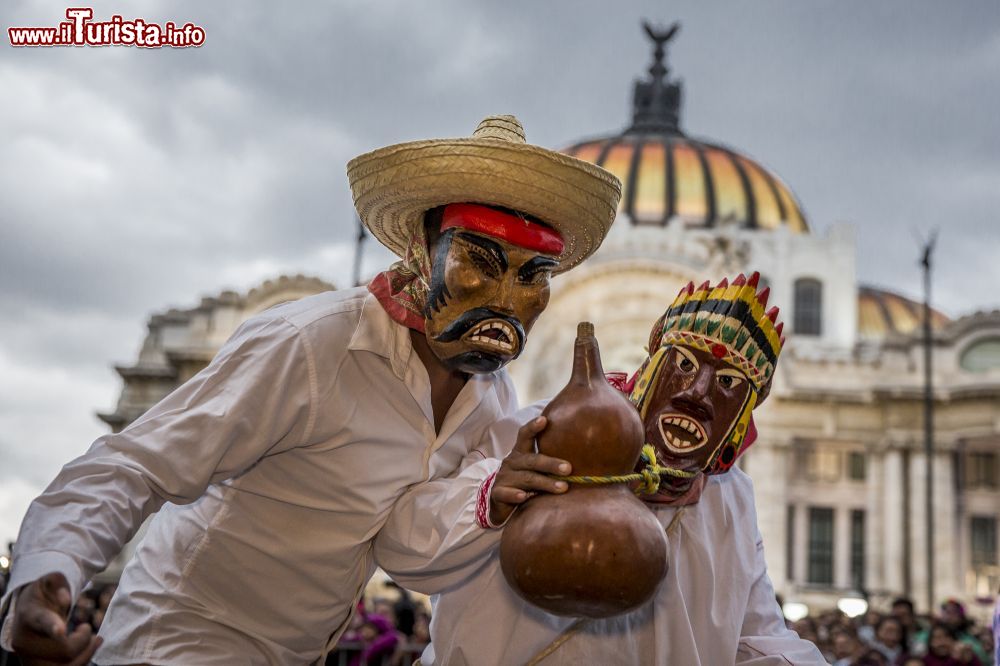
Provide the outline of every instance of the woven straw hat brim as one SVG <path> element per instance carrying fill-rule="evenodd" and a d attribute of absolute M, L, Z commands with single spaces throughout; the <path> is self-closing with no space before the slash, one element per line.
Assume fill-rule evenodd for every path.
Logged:
<path fill-rule="evenodd" d="M 421 224 L 425 211 L 441 205 L 463 202 L 497 205 L 520 211 L 536 217 L 559 231 L 566 243 L 555 273 L 564 272 L 581 262 L 599 247 L 614 220 L 621 191 L 621 183 L 614 175 L 590 163 L 532 145 L 488 138 L 417 141 L 385 147 L 357 157 L 348 163 L 347 171 L 356 208 L 364 224 L 378 240 L 399 256 L 403 256 L 416 224 Z"/>

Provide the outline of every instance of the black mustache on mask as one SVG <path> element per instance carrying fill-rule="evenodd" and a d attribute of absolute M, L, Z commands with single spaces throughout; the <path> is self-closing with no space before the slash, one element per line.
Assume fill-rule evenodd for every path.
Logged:
<path fill-rule="evenodd" d="M 523 347 L 526 334 L 522 325 L 518 320 L 485 307 L 478 307 L 463 313 L 444 329 L 439 335 L 434 338 L 437 342 L 444 343 L 456 341 L 471 329 L 484 321 L 491 319 L 499 319 L 510 325 L 514 330 L 517 336 L 517 348 L 520 352 Z"/>

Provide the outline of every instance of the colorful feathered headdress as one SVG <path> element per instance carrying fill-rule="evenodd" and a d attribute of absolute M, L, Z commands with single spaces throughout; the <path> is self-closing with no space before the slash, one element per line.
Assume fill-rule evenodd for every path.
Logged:
<path fill-rule="evenodd" d="M 759 390 L 770 381 L 779 354 L 784 343 L 783 323 L 777 323 L 779 310 L 776 306 L 765 311 L 770 293 L 769 287 L 757 292 L 760 275 L 755 271 L 748 280 L 742 273 L 730 284 L 725 278 L 713 289 L 707 281 L 696 289 L 692 282 L 682 288 L 674 302 L 654 325 L 650 336 L 648 349 L 651 354 L 665 344 L 683 344 L 709 352 L 743 370 Z"/>
<path fill-rule="evenodd" d="M 731 284 L 724 278 L 714 289 L 707 281 L 697 288 L 691 282 L 683 288 L 669 308 L 652 326 L 648 347 L 649 357 L 639 370 L 631 388 L 630 399 L 637 407 L 644 419 L 648 400 L 658 382 L 668 350 L 677 344 L 705 351 L 743 371 L 747 376 L 751 387 L 740 413 L 703 469 L 708 474 L 726 472 L 752 442 L 746 434 L 753 430 L 751 411 L 769 388 L 778 356 L 784 344 L 783 323 L 777 323 L 779 310 L 776 306 L 766 310 L 770 290 L 766 287 L 758 293 L 759 273 L 755 271 L 748 280 L 742 273 Z"/>

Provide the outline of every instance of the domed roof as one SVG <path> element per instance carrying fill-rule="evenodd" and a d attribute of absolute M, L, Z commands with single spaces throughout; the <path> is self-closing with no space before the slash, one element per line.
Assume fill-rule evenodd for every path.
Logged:
<path fill-rule="evenodd" d="M 664 46 L 678 31 L 679 23 L 664 31 L 645 25 L 646 32 L 655 45 L 649 80 L 635 82 L 633 124 L 622 133 L 575 143 L 562 152 L 602 166 L 620 178 L 624 186 L 618 213 L 625 213 L 633 224 L 664 225 L 676 215 L 689 227 L 708 227 L 730 225 L 753 229 L 776 229 L 783 226 L 794 232 L 808 232 L 808 225 L 801 206 L 789 188 L 774 174 L 749 157 L 722 145 L 686 136 L 678 127 L 682 92 L 681 82 L 668 80 L 669 71 L 664 62 Z"/>
<path fill-rule="evenodd" d="M 597 164 L 612 172 L 622 180 L 623 191 L 618 213 L 625 213 L 633 224 L 665 225 L 676 214 L 690 227 L 710 227 L 733 223 L 743 228 L 774 229 L 784 225 L 794 232 L 808 232 L 808 225 L 798 202 L 787 186 L 771 172 L 752 159 L 724 146 L 677 134 L 627 133 L 577 143 L 563 150 L 566 154 Z"/>
<path fill-rule="evenodd" d="M 898 294 L 881 289 L 865 286 L 859 286 L 858 299 L 858 333 L 863 340 L 881 340 L 893 335 L 919 335 L 923 320 L 923 305 Z M 931 324 L 933 329 L 938 330 L 950 323 L 949 317 L 931 308 Z"/>

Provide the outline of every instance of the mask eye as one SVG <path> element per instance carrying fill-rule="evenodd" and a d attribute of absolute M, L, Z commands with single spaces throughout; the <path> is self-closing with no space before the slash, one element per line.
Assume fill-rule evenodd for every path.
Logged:
<path fill-rule="evenodd" d="M 695 361 L 682 351 L 678 350 L 675 360 L 676 365 L 683 373 L 691 373 L 697 370 L 698 365 L 694 362 Z"/>
<path fill-rule="evenodd" d="M 741 385 L 745 381 L 744 378 L 728 374 L 721 374 L 717 376 L 718 383 L 723 387 L 727 389 L 732 389 Z"/>
<path fill-rule="evenodd" d="M 494 279 L 498 279 L 502 272 L 499 263 L 488 253 L 474 246 L 467 246 L 467 253 L 473 265 L 482 273 Z"/>
<path fill-rule="evenodd" d="M 525 284 L 538 285 L 544 285 L 548 283 L 551 276 L 551 270 L 547 269 L 539 269 L 526 276 L 520 277 L 520 281 Z"/>

